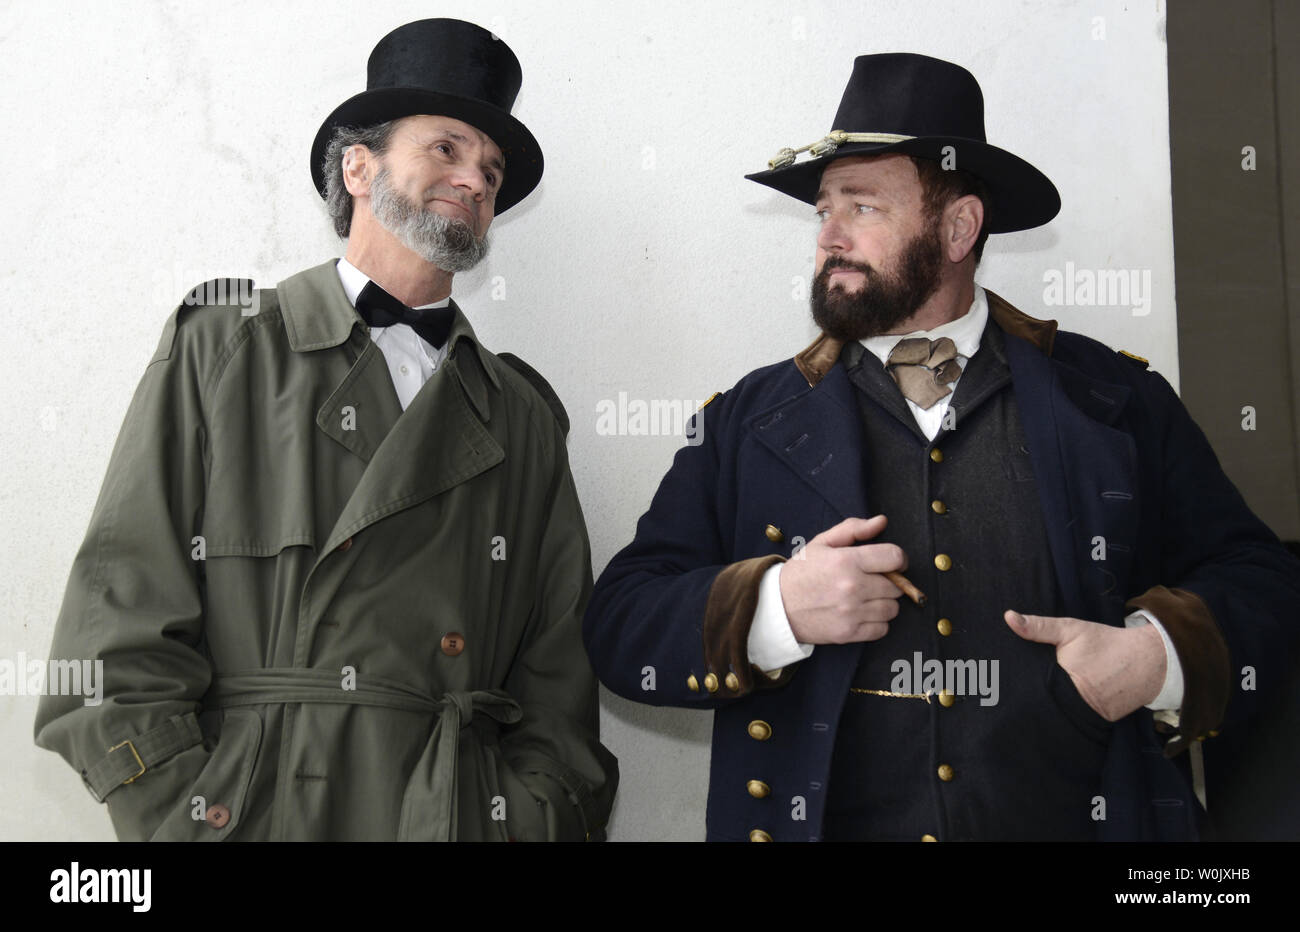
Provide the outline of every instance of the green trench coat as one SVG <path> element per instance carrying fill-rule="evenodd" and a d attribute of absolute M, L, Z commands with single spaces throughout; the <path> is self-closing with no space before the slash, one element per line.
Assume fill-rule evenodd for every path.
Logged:
<path fill-rule="evenodd" d="M 332 260 L 258 293 L 260 307 L 248 314 L 234 302 L 178 307 L 129 407 L 86 537 L 73 565 L 52 648 L 52 658 L 103 659 L 103 699 L 96 707 L 77 696 L 43 696 L 36 721 L 37 743 L 64 756 L 106 805 L 121 839 L 432 840 L 577 839 L 602 836 L 617 783 L 617 761 L 599 742 L 596 684 L 580 639 L 580 623 L 591 588 L 590 549 L 558 419 L 532 383 L 481 346 L 458 309 L 448 358 L 403 413 L 382 355 L 345 295 Z"/>

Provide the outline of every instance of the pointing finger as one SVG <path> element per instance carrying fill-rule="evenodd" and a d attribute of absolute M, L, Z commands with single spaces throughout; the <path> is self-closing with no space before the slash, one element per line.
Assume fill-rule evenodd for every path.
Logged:
<path fill-rule="evenodd" d="M 844 520 L 814 537 L 810 544 L 819 543 L 826 546 L 837 547 L 847 547 L 875 537 L 884 530 L 888 519 L 883 515 L 877 515 L 869 519 L 853 517 Z"/>
<path fill-rule="evenodd" d="M 1022 614 L 1013 610 L 1007 610 L 1003 617 L 1014 632 L 1024 639 L 1036 642 L 1056 645 L 1060 643 L 1064 633 L 1061 619 L 1042 616 Z"/>

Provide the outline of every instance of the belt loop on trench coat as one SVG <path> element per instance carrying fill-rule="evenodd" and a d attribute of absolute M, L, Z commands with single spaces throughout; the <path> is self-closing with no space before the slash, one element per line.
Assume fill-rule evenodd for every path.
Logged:
<path fill-rule="evenodd" d="M 356 704 L 425 712 L 440 716 L 405 789 L 397 839 L 404 841 L 447 841 L 456 839 L 460 732 L 472 722 L 476 711 L 501 724 L 511 724 L 523 718 L 520 706 L 503 690 L 451 691 L 437 700 L 405 684 L 374 678 L 357 681 L 355 689 L 341 689 L 338 675 L 330 671 L 294 668 L 265 668 L 217 677 L 208 699 L 217 708 L 288 703 Z"/>

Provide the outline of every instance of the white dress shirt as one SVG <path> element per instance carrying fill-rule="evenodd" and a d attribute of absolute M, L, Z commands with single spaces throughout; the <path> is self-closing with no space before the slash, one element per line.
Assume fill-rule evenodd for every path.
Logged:
<path fill-rule="evenodd" d="M 760 669 L 773 674 L 785 666 L 806 658 L 813 652 L 813 646 L 798 642 L 791 629 L 780 592 L 779 578 L 783 563 L 778 563 L 767 570 L 760 582 L 759 597 L 748 641 L 749 661 Z M 958 352 L 957 360 L 962 369 L 978 350 L 989 313 L 986 292 L 976 284 L 973 303 L 966 314 L 929 331 L 916 331 L 902 335 L 882 335 L 862 340 L 863 347 L 885 363 L 899 340 L 915 337 L 937 339 L 946 336 L 953 340 Z M 1179 709 L 1183 697 L 1184 683 L 1178 656 L 1164 627 L 1149 611 L 1137 610 L 1124 618 L 1127 628 L 1151 622 L 1161 636 L 1166 658 L 1166 677 L 1160 694 L 1146 707 L 1153 710 Z M 929 409 L 923 409 L 907 398 L 907 404 L 923 433 L 932 441 L 938 434 L 950 400 L 955 394 L 960 378 L 950 384 L 952 391 Z"/>
<path fill-rule="evenodd" d="M 385 358 L 401 407 L 405 410 L 425 383 L 445 360 L 448 347 L 436 348 L 422 338 L 408 324 L 401 323 L 386 327 L 370 327 L 370 336 Z M 345 291 L 354 308 L 358 295 L 371 279 L 344 258 L 337 263 L 338 274 Z M 443 307 L 449 304 L 449 297 L 438 302 L 421 306 L 417 309 Z"/>

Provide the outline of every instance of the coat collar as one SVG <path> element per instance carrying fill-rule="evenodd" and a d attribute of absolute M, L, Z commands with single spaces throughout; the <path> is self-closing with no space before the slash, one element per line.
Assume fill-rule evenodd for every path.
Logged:
<path fill-rule="evenodd" d="M 306 352 L 335 347 L 346 341 L 357 324 L 366 325 L 349 300 L 338 276 L 336 257 L 288 278 L 277 286 L 278 297 L 290 347 L 294 352 Z M 457 352 L 461 340 L 468 340 L 477 359 L 460 370 L 471 398 L 482 415 L 486 412 L 486 387 L 470 373 L 481 373 L 500 391 L 501 384 L 493 366 L 461 309 L 453 300 L 450 305 L 455 311 L 455 317 L 449 336 L 449 356 Z"/>
<path fill-rule="evenodd" d="M 1024 340 L 1037 348 L 1046 356 L 1051 356 L 1057 327 L 1056 320 L 1041 320 L 1030 317 L 990 290 L 986 288 L 990 316 L 1006 333 Z M 837 363 L 844 345 L 842 341 L 821 333 L 816 340 L 794 358 L 795 363 L 810 387 L 816 386 Z"/>
<path fill-rule="evenodd" d="M 447 359 L 403 413 L 381 350 L 369 339 L 364 322 L 347 297 L 332 259 L 279 283 L 276 292 L 290 348 L 299 354 L 351 344 L 351 352 L 328 360 L 340 374 L 316 416 L 318 428 L 368 464 L 320 551 L 318 563 L 347 538 L 388 515 L 413 506 L 470 479 L 502 461 L 505 452 L 484 425 L 490 419 L 489 386 L 501 387 L 496 358 L 479 344 L 465 316 L 456 305 Z"/>

